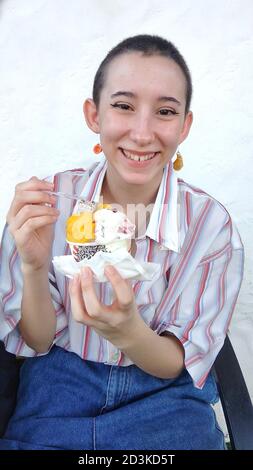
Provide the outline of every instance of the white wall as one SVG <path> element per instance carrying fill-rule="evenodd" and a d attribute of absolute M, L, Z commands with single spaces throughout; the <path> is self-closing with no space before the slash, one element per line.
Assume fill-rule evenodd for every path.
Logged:
<path fill-rule="evenodd" d="M 0 156 L 1 161 L 0 184 L 0 232 L 3 227 L 6 212 L 11 200 L 15 184 L 34 175 L 42 177 L 63 169 L 83 166 L 88 161 L 95 158 L 91 150 L 97 139 L 85 126 L 82 114 L 82 104 L 85 97 L 90 96 L 94 73 L 107 51 L 126 36 L 142 33 L 158 34 L 166 37 L 177 45 L 185 57 L 191 69 L 194 83 L 194 96 L 192 106 L 194 114 L 194 125 L 190 136 L 181 148 L 186 164 L 180 176 L 210 193 L 225 205 L 238 225 L 246 250 L 245 277 L 231 328 L 232 338 L 253 397 L 252 359 L 253 355 L 253 317 L 252 268 L 253 264 L 252 231 L 253 225 L 252 204 L 253 196 L 252 173 L 253 63 L 253 0 L 72 0 L 2 0 L 0 8 Z"/>

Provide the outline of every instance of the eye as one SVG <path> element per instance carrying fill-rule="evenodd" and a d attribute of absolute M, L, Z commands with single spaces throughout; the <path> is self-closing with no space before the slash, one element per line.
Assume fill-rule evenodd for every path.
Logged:
<path fill-rule="evenodd" d="M 166 108 L 163 108 L 159 110 L 158 113 L 162 116 L 170 116 L 180 114 L 178 113 L 174 110 Z"/>
<path fill-rule="evenodd" d="M 132 109 L 130 105 L 125 103 L 115 103 L 110 105 L 113 106 L 111 107 L 118 108 L 124 110 L 130 110 Z"/>

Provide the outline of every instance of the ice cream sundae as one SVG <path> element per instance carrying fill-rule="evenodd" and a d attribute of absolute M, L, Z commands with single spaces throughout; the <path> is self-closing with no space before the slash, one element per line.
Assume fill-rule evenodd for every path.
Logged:
<path fill-rule="evenodd" d="M 67 220 L 66 225 L 66 238 L 71 250 L 74 259 L 78 262 L 84 259 L 90 259 L 99 251 L 111 253 L 120 249 L 130 250 L 131 244 L 131 238 L 133 238 L 135 230 L 135 225 L 131 223 L 124 213 L 112 208 L 110 205 L 91 202 L 78 201 L 77 213 L 72 214 Z"/>

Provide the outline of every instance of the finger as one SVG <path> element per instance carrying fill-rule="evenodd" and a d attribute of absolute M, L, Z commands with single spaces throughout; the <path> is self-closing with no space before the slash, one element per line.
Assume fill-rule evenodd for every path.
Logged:
<path fill-rule="evenodd" d="M 12 220 L 23 207 L 28 204 L 47 205 L 54 206 L 56 202 L 56 198 L 47 193 L 43 191 L 31 191 L 25 190 L 27 191 L 19 191 L 15 196 L 12 202 L 6 218 L 7 223 L 11 223 Z"/>
<path fill-rule="evenodd" d="M 98 318 L 101 314 L 103 310 L 103 305 L 99 301 L 97 297 L 94 285 L 93 278 L 93 274 L 90 268 L 86 267 L 82 267 L 80 276 L 81 282 L 81 286 L 83 298 L 84 303 L 88 314 L 92 317 Z"/>
<path fill-rule="evenodd" d="M 77 322 L 81 322 L 86 324 L 87 326 L 91 326 L 91 319 L 87 313 L 83 300 L 80 281 L 80 277 L 81 276 L 77 275 L 70 281 L 69 286 L 69 291 L 71 303 L 71 306 L 72 314 L 74 318 Z"/>
<path fill-rule="evenodd" d="M 53 190 L 54 186 L 54 184 L 49 182 L 45 180 L 41 180 L 35 176 L 34 176 L 29 179 L 29 180 L 22 182 L 18 183 L 15 188 L 15 193 L 20 192 L 18 191 L 33 190 L 37 191 L 40 190 Z"/>
<path fill-rule="evenodd" d="M 57 216 L 44 216 L 40 217 L 35 217 L 28 219 L 20 229 L 15 232 L 15 239 L 17 244 L 22 244 L 22 241 L 26 242 L 25 241 L 30 234 L 36 230 L 43 227 L 54 224 L 57 220 Z"/>
<path fill-rule="evenodd" d="M 33 177 L 26 181 L 18 183 L 15 187 L 15 196 L 13 200 L 14 202 L 16 198 L 18 200 L 19 198 L 22 199 L 22 194 L 23 194 L 30 191 L 42 192 L 43 191 L 52 191 L 54 187 L 54 184 L 47 181 L 41 180 L 40 181 L 37 177 L 33 176 Z"/>
<path fill-rule="evenodd" d="M 114 267 L 110 265 L 111 266 L 106 266 L 105 270 L 105 274 L 111 283 L 116 296 L 116 300 L 118 301 L 120 308 L 124 309 L 128 309 L 132 304 L 134 299 L 132 288 L 130 284 L 124 279 L 123 279 L 119 273 Z"/>
<path fill-rule="evenodd" d="M 23 207 L 22 207 L 14 219 L 10 224 L 10 230 L 12 233 L 16 230 L 20 229 L 30 218 L 46 216 L 58 217 L 60 213 L 60 211 L 54 208 L 45 206 L 35 205 L 29 205 L 29 204 Z"/>

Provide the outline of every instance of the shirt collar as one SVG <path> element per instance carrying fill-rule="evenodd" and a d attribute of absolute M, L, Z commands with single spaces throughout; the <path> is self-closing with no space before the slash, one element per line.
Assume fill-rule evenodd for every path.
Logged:
<path fill-rule="evenodd" d="M 177 178 L 171 161 L 164 169 L 162 178 L 150 219 L 145 235 L 156 241 L 161 245 L 163 249 L 169 249 L 179 253 L 179 240 L 178 217 L 178 189 Z M 85 185 L 81 194 L 81 197 L 88 200 L 99 202 L 103 182 L 107 167 L 107 160 L 105 159 L 98 163 Z"/>
<path fill-rule="evenodd" d="M 173 168 L 172 162 L 170 162 L 164 169 L 163 175 L 156 198 L 154 206 L 147 229 L 146 235 L 155 240 L 165 249 L 170 249 L 176 252 L 179 252 L 179 240 L 178 217 L 178 190 L 177 177 Z"/>
<path fill-rule="evenodd" d="M 107 161 L 108 160 L 104 159 L 100 162 L 97 162 L 97 164 L 95 168 L 92 172 L 83 189 L 80 196 L 89 201 L 93 201 L 97 203 L 99 202 L 102 186 L 102 185 L 107 168 Z M 94 167 L 93 165 L 92 170 Z"/>

